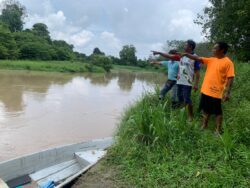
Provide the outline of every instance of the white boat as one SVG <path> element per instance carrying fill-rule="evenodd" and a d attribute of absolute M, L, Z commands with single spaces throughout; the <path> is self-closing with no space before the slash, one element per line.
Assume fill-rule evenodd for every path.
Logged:
<path fill-rule="evenodd" d="M 112 144 L 112 138 L 105 138 L 103 139 L 93 140 L 86 142 L 59 147 L 51 149 L 36 153 L 0 163 L 0 188 L 11 187 L 20 187 L 24 188 L 43 187 L 41 188 L 50 187 L 63 187 L 72 181 L 80 175 L 86 171 L 92 166 L 98 162 L 106 153 L 106 149 Z"/>

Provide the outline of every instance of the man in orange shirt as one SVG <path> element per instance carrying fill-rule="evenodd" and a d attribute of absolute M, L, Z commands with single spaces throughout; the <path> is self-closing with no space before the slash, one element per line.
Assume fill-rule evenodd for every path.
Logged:
<path fill-rule="evenodd" d="M 221 129 L 222 121 L 222 114 L 221 101 L 225 101 L 229 100 L 230 94 L 231 89 L 234 77 L 234 67 L 233 63 L 226 55 L 228 48 L 228 44 L 224 42 L 217 42 L 214 46 L 212 51 L 214 56 L 209 58 L 195 56 L 191 54 L 185 53 L 181 55 L 186 56 L 191 59 L 202 62 L 203 64 L 207 65 L 206 71 L 201 90 L 201 95 L 200 108 L 203 112 L 202 128 L 206 128 L 208 125 L 208 121 L 211 114 L 216 114 L 216 134 L 220 133 Z"/>

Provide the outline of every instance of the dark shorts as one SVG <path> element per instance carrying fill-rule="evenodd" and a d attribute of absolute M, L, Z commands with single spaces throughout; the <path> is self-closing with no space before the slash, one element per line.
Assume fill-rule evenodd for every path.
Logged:
<path fill-rule="evenodd" d="M 191 96 L 192 86 L 181 85 L 177 85 L 177 94 L 179 102 L 179 103 L 192 104 Z"/>
<path fill-rule="evenodd" d="M 201 94 L 200 104 L 199 106 L 200 110 L 201 110 L 206 113 L 209 114 L 222 115 L 221 99 L 216 98 L 205 95 L 206 94 Z"/>

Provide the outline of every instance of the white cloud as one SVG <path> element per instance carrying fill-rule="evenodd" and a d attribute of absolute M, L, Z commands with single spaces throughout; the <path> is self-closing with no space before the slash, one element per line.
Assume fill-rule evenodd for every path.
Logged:
<path fill-rule="evenodd" d="M 53 39 L 60 40 L 64 40 L 69 43 L 74 45 L 77 48 L 86 45 L 94 36 L 95 35 L 91 32 L 86 30 L 82 30 L 82 28 L 78 27 L 75 26 L 68 23 L 64 14 L 63 11 L 59 11 L 55 13 L 51 13 L 46 16 L 41 16 L 36 14 L 34 15 L 29 15 L 28 21 L 26 25 L 27 28 L 31 28 L 35 23 L 45 23 L 48 27 L 49 31 L 51 31 L 51 36 Z M 52 9 L 48 9 L 45 11 L 47 11 Z"/>
<path fill-rule="evenodd" d="M 37 14 L 32 15 L 28 15 L 28 16 L 25 21 L 26 24 L 25 27 L 30 28 L 36 23 L 43 23 L 47 25 L 50 30 L 59 29 L 62 27 L 64 27 L 66 24 L 66 17 L 65 17 L 63 12 L 61 11 L 59 11 L 55 13 L 51 13 L 46 16 L 42 16 Z"/>
<path fill-rule="evenodd" d="M 1 5 L 2 3 L 3 1 L 4 3 L 4 0 L 0 0 Z"/>
<path fill-rule="evenodd" d="M 53 39 L 62 39 L 74 45 L 75 49 L 87 54 L 92 53 L 94 47 L 98 47 L 108 55 L 113 55 L 118 56 L 122 46 L 128 44 L 133 44 L 137 49 L 137 54 L 139 58 L 147 57 L 151 49 L 156 49 L 161 50 L 167 40 L 182 40 L 193 39 L 200 42 L 203 39 L 200 26 L 194 24 L 193 21 L 198 13 L 202 12 L 202 9 L 208 4 L 208 0 L 179 0 L 177 4 L 175 0 L 158 0 L 157 2 L 154 0 L 136 0 L 132 1 L 128 0 L 111 0 L 107 1 L 93 0 L 92 1 L 86 0 L 71 1 L 65 0 L 19 0 L 25 6 L 26 6 L 30 17 L 26 21 L 26 27 L 32 27 L 33 23 L 41 22 L 45 23 L 48 27 Z"/>
<path fill-rule="evenodd" d="M 49 13 L 54 12 L 54 10 L 53 6 L 50 1 L 51 0 L 43 0 L 42 3 L 42 7 L 44 7 L 44 11 L 45 15 L 47 14 L 51 14 Z"/>
<path fill-rule="evenodd" d="M 123 9 L 125 10 L 123 11 L 128 12 L 128 9 L 126 8 Z"/>
<path fill-rule="evenodd" d="M 76 33 L 66 32 L 68 33 L 57 31 L 53 32 L 52 36 L 53 36 L 54 39 L 60 40 L 64 40 L 69 43 L 72 44 L 74 44 L 75 47 L 80 47 L 86 45 L 94 36 L 94 34 L 88 31 L 83 30 L 81 31 Z"/>
<path fill-rule="evenodd" d="M 155 44 L 151 44 L 150 47 L 152 50 L 158 50 L 163 48 L 164 46 L 164 44 L 162 43 L 153 43 Z"/>
<path fill-rule="evenodd" d="M 101 33 L 101 37 L 100 37 L 102 41 L 106 43 L 110 48 L 119 49 L 122 47 L 121 41 L 117 38 L 116 38 L 114 33 L 110 33 L 110 32 L 105 31 Z"/>
<path fill-rule="evenodd" d="M 201 41 L 202 39 L 201 30 L 199 26 L 195 24 L 194 24 L 193 20 L 195 19 L 195 16 L 193 12 L 189 10 L 185 9 L 182 9 L 177 11 L 175 18 L 171 19 L 169 26 L 169 30 L 172 35 L 177 38 L 183 39 L 187 39 L 191 38 L 195 40 Z M 181 36 L 176 36 L 181 32 Z M 178 31 L 180 32 L 175 32 Z"/>

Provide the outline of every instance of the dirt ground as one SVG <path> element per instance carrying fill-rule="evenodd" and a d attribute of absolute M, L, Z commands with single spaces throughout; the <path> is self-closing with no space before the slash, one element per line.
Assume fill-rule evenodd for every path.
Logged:
<path fill-rule="evenodd" d="M 74 183 L 71 187 L 74 188 L 125 188 L 132 187 L 124 183 L 120 180 L 118 178 L 116 170 L 112 167 L 107 165 L 105 162 L 105 157 L 88 171 L 80 177 Z"/>

